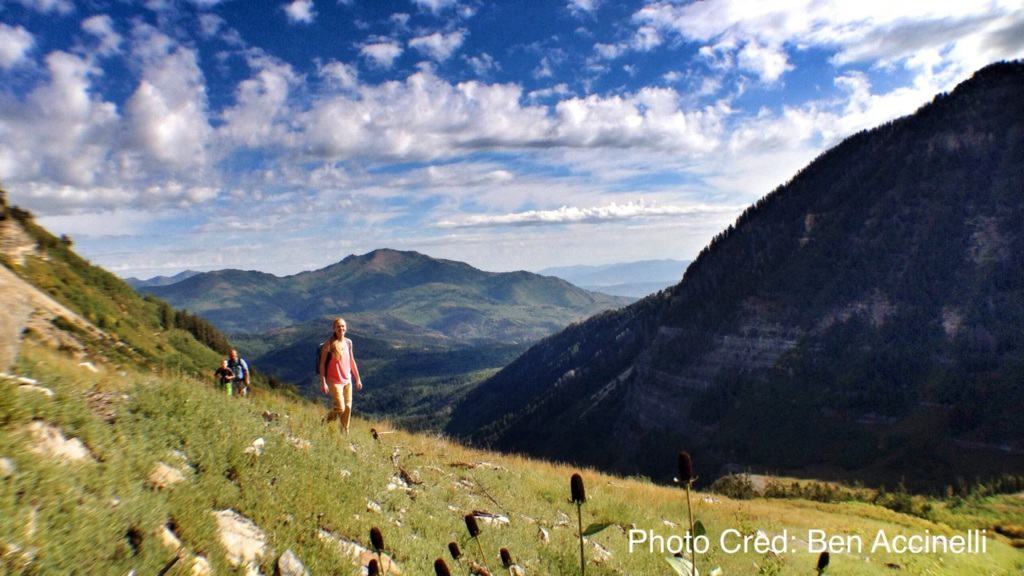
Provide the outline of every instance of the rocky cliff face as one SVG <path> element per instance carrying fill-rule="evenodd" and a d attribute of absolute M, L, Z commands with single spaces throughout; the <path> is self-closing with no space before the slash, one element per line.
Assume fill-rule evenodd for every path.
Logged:
<path fill-rule="evenodd" d="M 1006 407 L 1024 400 L 1024 236 L 1024 63 L 992 65 L 913 115 L 846 139 L 752 207 L 700 254 L 677 286 L 616 313 L 601 315 L 541 342 L 466 398 L 454 414 L 449 431 L 491 446 L 663 477 L 670 475 L 671 452 L 684 445 L 699 454 L 708 473 L 736 464 L 794 470 L 821 467 L 868 478 L 933 477 L 964 442 L 1015 447 L 1024 445 L 1024 428 Z M 1000 472 L 1005 462 L 976 471 Z"/>

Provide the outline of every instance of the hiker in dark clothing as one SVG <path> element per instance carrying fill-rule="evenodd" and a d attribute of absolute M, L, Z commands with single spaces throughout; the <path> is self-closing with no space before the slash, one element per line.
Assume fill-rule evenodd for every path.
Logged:
<path fill-rule="evenodd" d="M 228 396 L 232 396 L 233 391 L 232 388 L 232 382 L 234 378 L 234 373 L 228 365 L 229 361 L 227 359 L 223 360 L 221 365 L 215 372 L 215 377 L 218 378 L 220 385 L 225 389 Z"/>

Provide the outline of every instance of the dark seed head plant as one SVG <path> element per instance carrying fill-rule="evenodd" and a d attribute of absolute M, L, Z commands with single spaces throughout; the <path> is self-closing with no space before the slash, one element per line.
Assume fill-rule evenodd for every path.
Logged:
<path fill-rule="evenodd" d="M 830 561 L 830 555 L 828 551 L 823 551 L 819 556 L 816 569 L 819 576 L 823 574 L 828 566 Z"/>
<path fill-rule="evenodd" d="M 473 514 L 467 514 L 464 518 L 467 529 L 470 536 L 477 544 L 478 550 L 480 554 L 480 561 L 486 569 L 486 556 L 479 538 L 481 531 L 476 516 Z"/>
<path fill-rule="evenodd" d="M 570 489 L 571 501 L 577 506 L 579 548 L 580 552 L 580 571 L 581 576 L 585 576 L 585 560 L 583 534 L 582 519 L 582 506 L 586 501 L 586 496 L 584 484 L 582 477 L 579 473 L 574 473 L 570 479 Z"/>
<path fill-rule="evenodd" d="M 695 553 L 695 547 L 692 540 L 699 535 L 694 522 L 690 492 L 694 480 L 692 459 L 688 451 L 680 451 L 677 458 L 678 472 L 677 482 L 683 485 L 686 491 L 687 499 L 687 509 L 690 529 L 688 534 L 688 538 L 690 542 L 690 554 L 691 572 L 692 576 L 696 576 L 697 572 Z M 703 524 L 700 525 L 703 532 Z"/>
<path fill-rule="evenodd" d="M 508 549 L 504 547 L 500 549 L 499 553 L 502 564 L 504 568 L 508 569 L 512 566 L 513 562 L 511 555 Z"/>
<path fill-rule="evenodd" d="M 371 544 L 375 552 L 379 553 L 385 549 L 384 541 L 383 536 L 381 530 L 377 527 L 372 527 L 370 533 L 370 538 Z"/>
<path fill-rule="evenodd" d="M 380 576 L 380 572 L 379 563 L 377 559 L 371 559 L 367 565 L 367 576 Z"/>
<path fill-rule="evenodd" d="M 448 544 L 448 549 L 453 560 L 459 561 L 462 555 L 462 553 L 457 542 L 453 541 Z"/>
<path fill-rule="evenodd" d="M 434 570 L 436 576 L 451 576 L 451 573 L 445 561 L 441 558 L 437 558 L 434 563 Z"/>
<path fill-rule="evenodd" d="M 571 478 L 570 484 L 571 492 L 571 499 L 573 503 L 581 504 L 586 502 L 586 494 L 583 480 L 580 474 L 574 473 Z"/>

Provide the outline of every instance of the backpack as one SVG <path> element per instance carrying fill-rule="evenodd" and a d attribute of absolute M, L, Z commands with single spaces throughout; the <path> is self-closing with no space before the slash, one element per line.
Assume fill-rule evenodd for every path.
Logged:
<path fill-rule="evenodd" d="M 318 375 L 322 373 L 326 376 L 327 368 L 329 364 L 332 354 L 329 347 L 330 341 L 320 342 L 317 348 L 316 363 L 315 371 Z M 322 371 L 321 372 L 320 357 L 325 346 L 328 346 L 328 351 Z"/>
<path fill-rule="evenodd" d="M 248 369 L 244 360 L 239 358 L 237 362 L 233 361 L 229 361 L 229 367 L 232 371 L 236 381 L 244 381 L 245 375 Z"/>

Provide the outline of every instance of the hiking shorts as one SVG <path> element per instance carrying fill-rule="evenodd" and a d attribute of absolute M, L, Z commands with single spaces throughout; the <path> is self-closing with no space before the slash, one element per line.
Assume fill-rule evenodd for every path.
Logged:
<path fill-rule="evenodd" d="M 352 405 L 352 384 L 349 382 L 343 382 L 339 383 L 330 383 L 328 386 L 332 404 L 332 411 L 338 413 L 343 412 L 346 408 L 351 409 Z"/>

